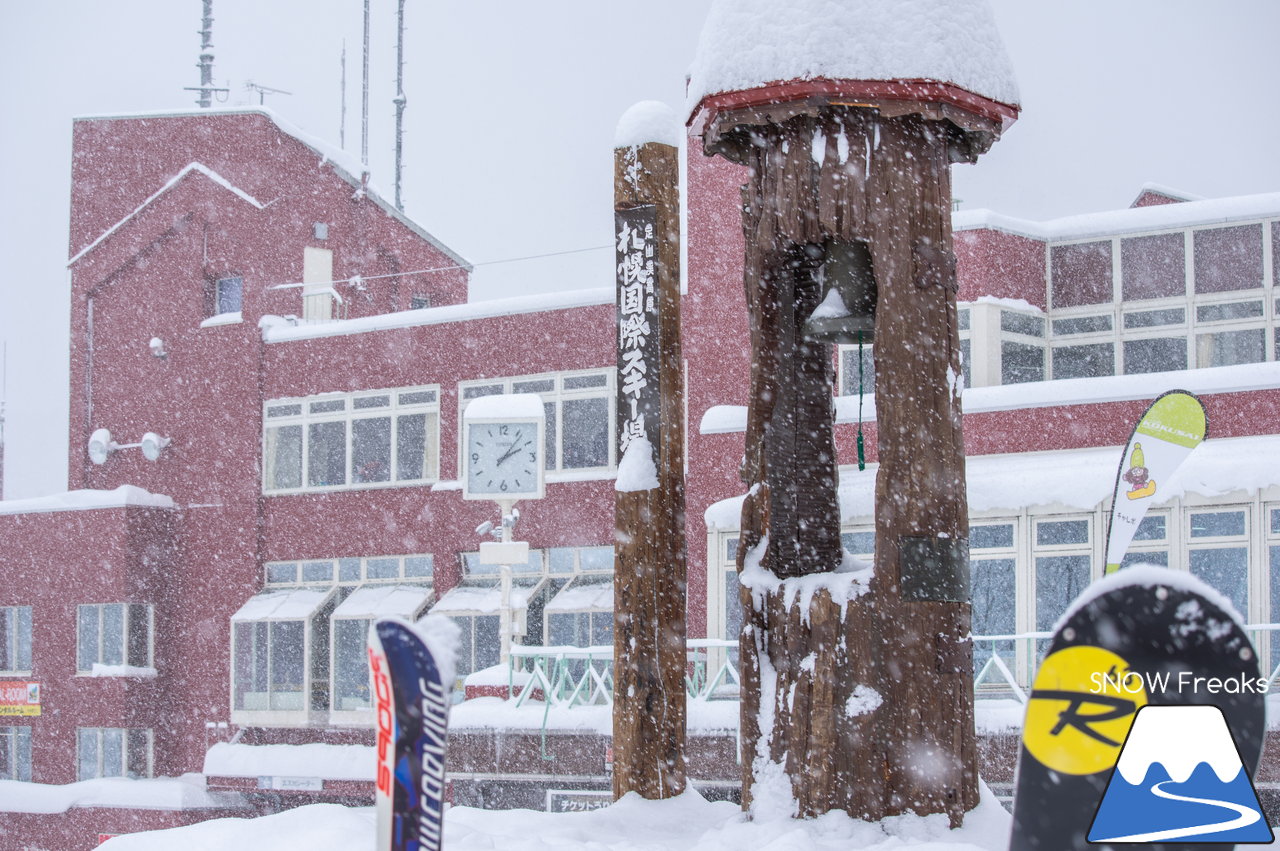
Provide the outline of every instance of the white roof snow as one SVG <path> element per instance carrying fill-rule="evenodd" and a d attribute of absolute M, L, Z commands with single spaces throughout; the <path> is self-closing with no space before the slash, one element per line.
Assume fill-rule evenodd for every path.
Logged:
<path fill-rule="evenodd" d="M 706 95 L 756 88 L 771 82 L 820 78 L 875 81 L 925 80 L 949 83 L 973 93 L 1011 106 L 1020 102 L 1012 67 L 986 0 L 789 0 L 715 0 L 708 14 L 692 66 L 688 92 L 688 108 L 691 113 Z"/>
<path fill-rule="evenodd" d="M 1112 496 L 1123 449 L 1118 446 L 1044 452 L 973 456 L 966 458 L 968 504 L 971 512 L 1012 510 L 1041 505 L 1060 505 L 1070 509 L 1090 510 Z M 1280 465 L 1259 462 L 1280 455 L 1280 434 L 1214 440 L 1210 438 L 1194 451 L 1162 487 L 1158 505 L 1190 493 L 1212 498 L 1239 491 L 1250 492 L 1280 485 Z M 876 464 L 868 464 L 866 470 L 842 469 L 838 492 L 842 524 L 873 516 Z M 714 502 L 704 515 L 709 530 L 738 530 L 743 496 Z"/>
<path fill-rule="evenodd" d="M 675 147 L 679 147 L 683 133 L 675 111 L 664 102 L 652 100 L 645 100 L 634 104 L 621 116 L 615 131 L 614 147 L 640 146 L 650 142 L 655 142 Z"/>
<path fill-rule="evenodd" d="M 0 501 L 0 515 L 39 513 L 117 508 L 124 507 L 141 507 L 171 509 L 177 507 L 170 496 L 152 493 L 136 486 L 123 485 L 112 490 L 76 490 L 48 496 L 16 500 Z"/>
<path fill-rule="evenodd" d="M 370 781 L 374 779 L 376 760 L 371 746 L 316 743 L 296 745 L 282 744 L 263 745 L 233 744 L 220 742 L 213 745 L 206 754 L 203 769 L 204 776 L 247 777 L 278 776 Z"/>
<path fill-rule="evenodd" d="M 544 419 L 545 411 L 541 397 L 532 393 L 514 393 L 512 394 L 497 394 L 476 398 L 467 403 L 464 413 L 464 420 L 506 418 L 533 418 Z"/>
<path fill-rule="evenodd" d="M 292 589 L 260 593 L 251 598 L 231 616 L 232 622 L 249 621 L 270 621 L 303 620 L 311 617 L 335 591 L 333 590 Z"/>
<path fill-rule="evenodd" d="M 424 609 L 433 594 L 430 588 L 397 585 L 395 586 L 366 586 L 358 588 L 349 595 L 333 612 L 332 618 L 365 618 L 372 619 L 387 616 L 397 616 L 407 618 L 413 618 Z"/>
<path fill-rule="evenodd" d="M 430 609 L 430 614 L 498 614 L 502 608 L 501 592 L 498 582 L 488 585 L 458 585 L 448 592 Z M 511 592 L 511 608 L 516 609 L 526 608 L 529 597 L 536 587 L 513 585 Z"/>

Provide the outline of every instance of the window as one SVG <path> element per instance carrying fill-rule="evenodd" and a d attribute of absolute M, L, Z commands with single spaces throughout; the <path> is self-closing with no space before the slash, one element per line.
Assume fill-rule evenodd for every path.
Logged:
<path fill-rule="evenodd" d="M 1125 340 L 1123 344 L 1124 374 L 1137 374 L 1187 369 L 1187 345 L 1184 337 Z"/>
<path fill-rule="evenodd" d="M 1169 567 L 1169 515 L 1164 512 L 1156 513 L 1152 512 L 1142 519 L 1127 550 L 1121 561 L 1121 569 L 1137 564 L 1152 564 Z"/>
<path fill-rule="evenodd" d="M 1075 519 L 1035 520 L 1034 528 L 1035 630 L 1050 631 L 1069 605 L 1090 582 L 1093 557 L 1091 543 L 1092 525 L 1089 519 Z M 1040 653 L 1047 649 L 1047 640 L 1038 642 Z"/>
<path fill-rule="evenodd" d="M 264 414 L 264 492 L 276 492 L 361 488 L 434 481 L 438 474 L 438 389 L 431 386 L 349 394 L 334 394 L 266 402 Z"/>
<path fill-rule="evenodd" d="M 842 546 L 849 554 L 869 561 L 874 558 L 875 542 L 875 530 L 865 529 L 856 531 L 842 531 L 841 536 Z"/>
<path fill-rule="evenodd" d="M 1125 301 L 1180 296 L 1186 296 L 1185 249 L 1185 237 L 1183 232 L 1163 234 L 1125 238 L 1121 240 L 1122 296 Z"/>
<path fill-rule="evenodd" d="M 1006 341 L 1001 343 L 1001 384 L 1009 384 L 1042 381 L 1044 377 L 1044 349 L 1040 346 Z"/>
<path fill-rule="evenodd" d="M 77 780 L 115 777 L 143 778 L 152 776 L 153 764 L 153 732 L 147 729 L 103 728 L 78 728 L 77 733 Z"/>
<path fill-rule="evenodd" d="M 266 585 L 331 584 L 358 584 L 366 582 L 399 581 L 413 583 L 430 582 L 434 572 L 434 558 L 430 553 L 399 556 L 358 557 L 281 562 L 268 562 L 265 566 Z"/>
<path fill-rule="evenodd" d="M 1054 319 L 1052 323 L 1052 330 L 1054 335 L 1066 335 L 1105 332 L 1112 331 L 1112 321 L 1109 315 L 1071 317 L 1060 319 Z"/>
<path fill-rule="evenodd" d="M 253 597 L 232 616 L 232 721 L 238 723 L 260 722 L 261 716 L 240 714 L 266 712 L 291 713 L 280 722 L 299 720 L 298 713 L 328 709 L 329 669 L 330 662 L 328 618 L 336 603 L 337 591 L 332 588 L 323 590 L 296 588 L 264 592 Z"/>
<path fill-rule="evenodd" d="M 0 607 L 0 673 L 29 672 L 32 668 L 32 608 L 28 606 L 15 606 L 13 607 Z"/>
<path fill-rule="evenodd" d="M 1166 308 L 1128 312 L 1124 313 L 1124 326 L 1126 330 L 1131 329 L 1183 324 L 1186 319 L 1186 313 L 1184 308 Z"/>
<path fill-rule="evenodd" d="M 1280 623 L 1280 508 L 1271 508 L 1268 512 L 1270 517 L 1269 530 L 1267 536 L 1268 542 L 1269 574 L 1269 616 L 1267 620 L 1272 623 Z M 1280 631 L 1271 631 L 1270 636 L 1270 657 L 1269 668 L 1273 668 L 1280 660 Z"/>
<path fill-rule="evenodd" d="M 30 781 L 32 776 L 31 728 L 27 726 L 0 726 L 0 780 Z"/>
<path fill-rule="evenodd" d="M 1194 289 L 1196 293 L 1214 293 L 1258 288 L 1262 286 L 1263 270 L 1263 254 L 1261 225 L 1248 225 L 1198 230 L 1193 233 L 1194 275 Z"/>
<path fill-rule="evenodd" d="M 1196 335 L 1196 365 L 1201 368 L 1262 362 L 1266 360 L 1265 345 L 1265 330 L 1261 328 L 1203 334 Z"/>
<path fill-rule="evenodd" d="M 212 313 L 216 315 L 240 312 L 242 311 L 243 292 L 243 277 L 235 276 L 217 279 L 214 286 Z"/>
<path fill-rule="evenodd" d="M 460 628 L 457 673 L 459 677 L 499 664 L 501 654 L 500 617 L 503 601 L 499 583 L 491 578 L 466 576 L 431 608 L 431 613 L 449 616 Z M 552 582 L 545 577 L 517 575 L 513 580 L 509 600 L 515 634 L 527 636 L 523 643 L 536 643 L 542 640 L 544 625 L 544 611 L 552 590 L 563 585 L 563 581 Z"/>
<path fill-rule="evenodd" d="M 1248 568 L 1249 564 L 1248 523 L 1247 511 L 1242 509 L 1227 511 L 1188 511 L 1188 555 L 1190 572 L 1216 589 L 1230 600 L 1246 623 L 1249 617 Z"/>
<path fill-rule="evenodd" d="M 969 537 L 972 611 L 971 632 L 976 636 L 1009 635 L 1017 633 L 1016 612 L 1017 585 L 1016 576 L 1015 526 L 1011 523 L 984 523 L 971 525 Z M 1015 643 L 1010 639 L 996 642 L 982 642 L 974 647 L 974 663 L 976 669 L 981 669 L 991 655 L 992 647 L 1006 657 L 1015 650 Z"/>
<path fill-rule="evenodd" d="M 552 575 L 569 575 L 579 573 L 612 573 L 614 566 L 614 549 L 611 545 L 597 547 L 580 547 L 574 548 L 566 547 L 552 548 L 547 551 L 548 559 L 548 573 Z"/>
<path fill-rule="evenodd" d="M 95 604 L 77 606 L 78 636 L 77 673 L 93 673 L 98 666 L 112 667 L 127 666 L 146 669 L 152 665 L 152 606 L 140 604 Z"/>
<path fill-rule="evenodd" d="M 383 585 L 361 587 L 349 595 L 334 611 L 330 619 L 333 653 L 333 712 L 365 712 L 371 709 L 369 664 L 367 654 L 367 641 L 370 625 L 376 618 L 395 616 L 414 621 L 425 611 L 432 598 L 432 589 L 420 586 Z M 368 724 L 368 718 L 358 720 Z"/>
<path fill-rule="evenodd" d="M 1084 345 L 1056 347 L 1052 350 L 1053 379 L 1083 378 L 1113 375 L 1115 371 L 1115 358 L 1114 345 L 1108 342 Z"/>
<path fill-rule="evenodd" d="M 557 594 L 546 607 L 547 634 L 546 643 L 552 646 L 613 646 L 613 576 L 584 576 L 574 580 Z"/>
<path fill-rule="evenodd" d="M 603 470 L 614 468 L 614 405 L 613 370 L 498 379 L 459 384 L 459 423 L 469 401 L 483 396 L 505 393 L 534 393 L 542 397 L 546 419 L 544 452 L 547 472 L 581 470 Z"/>
<path fill-rule="evenodd" d="M 1113 300 L 1112 268 L 1112 249 L 1110 241 L 1051 246 L 1050 260 L 1052 279 L 1052 298 L 1054 308 L 1102 304 Z"/>
<path fill-rule="evenodd" d="M 1007 310 L 1001 310 L 1000 315 L 1001 332 L 1037 337 L 1043 337 L 1045 320 L 1040 316 Z"/>
<path fill-rule="evenodd" d="M 840 357 L 840 395 L 875 394 L 875 371 L 872 345 L 865 345 L 861 347 L 843 345 L 839 347 Z"/>

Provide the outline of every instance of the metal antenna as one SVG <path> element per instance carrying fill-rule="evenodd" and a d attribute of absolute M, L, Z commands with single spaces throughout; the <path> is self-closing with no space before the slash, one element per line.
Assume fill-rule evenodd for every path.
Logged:
<path fill-rule="evenodd" d="M 340 88 L 340 99 L 341 103 L 340 112 L 340 148 L 345 150 L 346 97 L 346 54 L 345 39 L 343 39 L 340 60 L 341 77 Z"/>
<path fill-rule="evenodd" d="M 370 42 L 370 0 L 364 0 L 363 58 L 362 118 L 362 136 L 361 159 L 367 170 L 369 160 L 368 147 L 369 101 L 369 64 Z"/>
<path fill-rule="evenodd" d="M 395 205 L 397 209 L 403 211 L 401 191 L 403 138 L 403 115 L 407 102 L 403 89 L 404 43 L 404 18 L 405 0 L 398 0 L 397 72 L 396 77 L 396 96 L 393 101 L 396 109 L 395 120 L 395 170 L 394 183 Z"/>
<path fill-rule="evenodd" d="M 258 84 L 252 81 L 248 81 L 245 85 L 246 90 L 255 91 L 259 94 L 259 101 L 260 105 L 264 105 L 264 98 L 266 93 L 289 95 L 293 94 L 287 91 L 269 87 Z"/>
<path fill-rule="evenodd" d="M 202 39 L 201 48 L 197 67 L 200 69 L 200 87 L 184 87 L 184 90 L 198 92 L 197 105 L 202 108 L 210 108 L 212 104 L 212 98 L 215 93 L 227 93 L 230 89 L 213 87 L 212 16 L 212 0 L 203 0 L 202 30 L 199 31 Z"/>

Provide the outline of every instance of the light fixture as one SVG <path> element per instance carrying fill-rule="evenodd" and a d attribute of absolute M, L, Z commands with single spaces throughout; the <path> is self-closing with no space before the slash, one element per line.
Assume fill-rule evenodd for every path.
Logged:
<path fill-rule="evenodd" d="M 97 465 L 101 465 L 105 463 L 109 455 L 121 447 L 112 440 L 110 430 L 103 428 L 99 428 L 92 433 L 87 444 L 87 449 L 90 460 Z"/>
<path fill-rule="evenodd" d="M 153 336 L 149 342 L 149 347 L 153 356 L 163 359 L 167 357 L 167 352 L 165 349 L 163 339 Z"/>
<path fill-rule="evenodd" d="M 171 438 L 167 437 L 163 437 L 153 432 L 147 432 L 141 437 L 140 446 L 143 454 L 146 459 L 153 462 L 157 461 L 162 451 L 171 444 Z"/>

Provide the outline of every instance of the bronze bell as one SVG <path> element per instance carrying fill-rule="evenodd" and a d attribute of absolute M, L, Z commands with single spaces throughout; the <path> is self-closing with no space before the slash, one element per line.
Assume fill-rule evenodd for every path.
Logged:
<path fill-rule="evenodd" d="M 816 274 L 823 287 L 823 300 L 803 325 L 803 335 L 808 341 L 836 344 L 871 344 L 874 334 L 877 288 L 868 244 L 864 241 L 832 239 L 825 244 L 825 255 Z M 832 295 L 833 291 L 839 298 L 838 302 Z"/>

